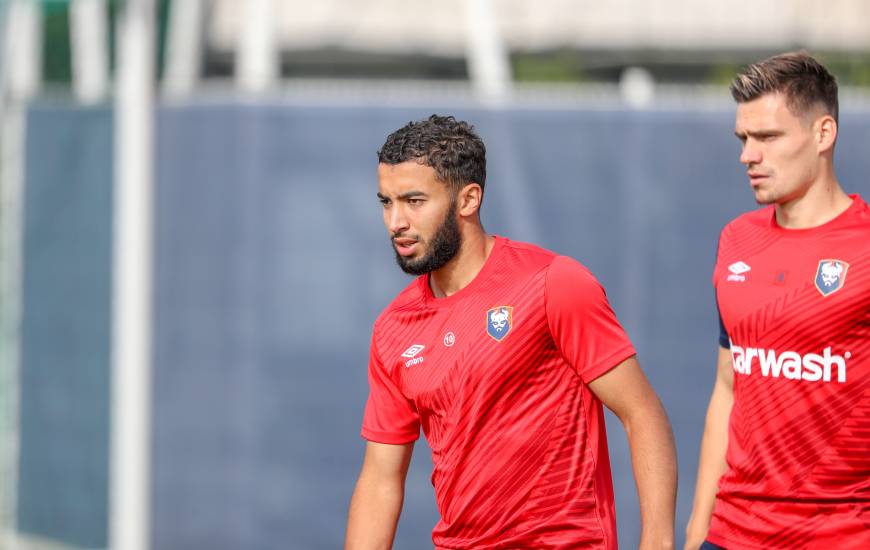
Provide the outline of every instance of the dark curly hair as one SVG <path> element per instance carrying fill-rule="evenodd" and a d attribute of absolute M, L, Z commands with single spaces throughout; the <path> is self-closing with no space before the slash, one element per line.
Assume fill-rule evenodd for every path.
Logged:
<path fill-rule="evenodd" d="M 730 89 L 733 99 L 739 103 L 751 101 L 768 93 L 777 92 L 784 94 L 788 108 L 796 115 L 804 115 L 812 106 L 821 105 L 836 121 L 838 117 L 838 87 L 834 76 L 820 63 L 803 50 L 777 55 L 753 64 L 744 69 L 731 83 Z"/>
<path fill-rule="evenodd" d="M 394 165 L 409 161 L 415 161 L 431 167 L 435 170 L 438 180 L 451 185 L 456 192 L 469 183 L 477 183 L 484 189 L 486 174 L 486 151 L 483 141 L 475 132 L 473 126 L 463 121 L 458 121 L 452 116 L 439 116 L 434 114 L 425 120 L 411 122 L 389 135 L 383 146 L 378 152 L 379 163 Z"/>

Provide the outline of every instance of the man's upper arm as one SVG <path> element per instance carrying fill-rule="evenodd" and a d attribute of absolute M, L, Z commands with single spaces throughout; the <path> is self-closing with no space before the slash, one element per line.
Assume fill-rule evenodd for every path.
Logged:
<path fill-rule="evenodd" d="M 589 388 L 602 402 L 606 406 L 623 421 L 631 414 L 632 410 L 642 410 L 648 406 L 659 406 L 658 397 L 642 371 L 636 357 L 632 356 L 589 383 Z"/>
<path fill-rule="evenodd" d="M 377 345 L 377 325 L 372 337 L 368 370 L 369 394 L 365 409 L 361 434 L 367 440 L 384 444 L 401 445 L 415 441 L 419 437 L 420 421 L 415 406 L 402 392 L 395 371 L 391 371 L 381 359 Z"/>
<path fill-rule="evenodd" d="M 414 443 L 397 445 L 369 442 L 366 447 L 365 457 L 349 508 L 347 529 L 345 537 L 345 548 L 349 550 L 354 549 L 391 548 L 404 497 L 404 487 Z"/>
<path fill-rule="evenodd" d="M 380 478 L 398 480 L 404 482 L 411 459 L 414 446 L 414 442 L 400 445 L 378 443 L 371 441 L 367 442 L 363 467 L 363 475 L 374 475 Z"/>
<path fill-rule="evenodd" d="M 732 357 L 730 349 L 720 346 L 717 363 L 717 384 L 722 386 L 733 393 L 733 381 L 734 373 L 732 365 Z"/>
<path fill-rule="evenodd" d="M 610 306 L 603 288 L 589 271 L 571 258 L 561 256 L 554 259 L 548 269 L 546 285 L 546 304 L 548 323 L 554 342 L 564 358 L 587 384 L 635 353 L 633 346 Z"/>

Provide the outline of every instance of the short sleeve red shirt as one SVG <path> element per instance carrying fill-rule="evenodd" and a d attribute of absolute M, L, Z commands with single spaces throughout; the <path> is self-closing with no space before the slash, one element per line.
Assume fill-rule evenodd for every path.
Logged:
<path fill-rule="evenodd" d="M 790 230 L 778 227 L 773 206 L 745 214 L 727 225 L 721 233 L 714 283 L 725 335 L 732 354 L 734 400 L 729 422 L 726 474 L 722 477 L 707 539 L 730 550 L 769 549 L 870 549 L 870 207 L 855 195 L 851 206 L 837 218 L 817 228 Z"/>
<path fill-rule="evenodd" d="M 499 238 L 479 275 L 466 287 L 447 298 L 434 298 L 425 275 L 412 282 L 381 315 L 374 326 L 369 367 L 370 392 L 361 435 L 370 441 L 393 444 L 409 443 L 418 437 L 421 426 L 433 453 L 433 484 L 441 517 L 432 534 L 436 548 L 467 549 L 524 548 L 617 548 L 615 515 L 602 405 L 587 384 L 635 353 L 596 279 L 580 263 L 540 248 Z"/>

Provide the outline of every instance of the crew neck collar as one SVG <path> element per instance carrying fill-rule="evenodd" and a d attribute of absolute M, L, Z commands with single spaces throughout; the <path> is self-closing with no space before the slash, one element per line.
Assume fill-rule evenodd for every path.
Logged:
<path fill-rule="evenodd" d="M 469 284 L 449 296 L 439 298 L 435 296 L 431 288 L 430 281 L 431 274 L 426 274 L 418 279 L 422 293 L 427 304 L 437 307 L 452 305 L 465 297 L 474 293 L 476 289 L 482 286 L 489 277 L 494 268 L 497 258 L 500 254 L 506 240 L 503 236 L 494 235 L 495 241 L 488 257 L 480 270 Z"/>
<path fill-rule="evenodd" d="M 852 201 L 849 207 L 832 219 L 820 225 L 806 228 L 785 228 L 779 225 L 776 219 L 776 208 L 772 207 L 769 221 L 770 227 L 779 233 L 786 236 L 801 236 L 811 234 L 827 232 L 840 226 L 847 222 L 859 209 L 863 208 L 865 203 L 858 194 L 850 194 L 849 196 Z"/>

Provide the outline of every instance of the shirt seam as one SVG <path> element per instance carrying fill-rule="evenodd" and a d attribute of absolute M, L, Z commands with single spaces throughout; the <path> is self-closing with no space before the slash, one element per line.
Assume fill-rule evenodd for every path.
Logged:
<path fill-rule="evenodd" d="M 596 453 L 591 451 L 590 445 L 590 453 L 592 454 L 593 472 L 592 479 L 593 493 L 595 501 L 595 516 L 598 527 L 601 533 L 605 548 L 611 548 L 609 535 L 604 527 L 604 523 L 600 509 L 602 504 L 600 500 L 597 487 L 598 483 L 597 475 L 598 469 L 598 458 Z M 566 358 L 563 351 L 558 345 L 555 338 L 550 321 L 549 308 L 549 297 L 548 293 L 550 270 L 553 264 L 558 256 L 554 256 L 548 264 L 547 263 L 544 284 L 544 307 L 547 323 L 548 332 L 553 343 L 563 360 L 567 365 L 571 365 L 570 361 Z M 580 406 L 582 407 L 584 420 L 587 424 L 587 429 L 585 438 L 587 446 L 592 444 L 588 435 L 588 422 L 589 418 L 586 404 L 582 396 L 580 396 Z M 590 391 L 588 385 L 581 375 L 574 369 L 569 369 L 578 377 L 581 383 L 580 392 Z M 596 449 L 599 447 L 596 441 Z"/>
<path fill-rule="evenodd" d="M 407 433 L 400 436 L 394 436 L 389 433 L 364 427 L 361 431 L 361 436 L 368 441 L 379 443 L 400 445 L 417 441 L 419 438 L 419 433 L 415 434 Z"/>
<path fill-rule="evenodd" d="M 620 364 L 625 360 L 637 354 L 633 344 L 627 343 L 626 345 L 595 364 L 595 367 L 588 369 L 584 372 L 589 374 L 579 375 L 583 381 L 587 385 L 596 379 L 605 374 Z"/>
<path fill-rule="evenodd" d="M 544 280 L 544 309 L 548 332 L 551 340 L 554 346 L 558 351 L 561 358 L 566 364 L 571 365 L 570 361 L 568 360 L 563 351 L 557 342 L 554 334 L 549 311 L 549 297 L 550 271 L 554 262 L 560 256 L 554 256 L 545 268 L 546 272 Z M 582 382 L 582 378 L 576 370 L 570 368 Z"/>
<path fill-rule="evenodd" d="M 592 453 L 593 475 L 591 476 L 593 488 L 593 493 L 595 501 L 595 515 L 598 526 L 604 540 L 604 548 L 611 548 L 609 533 L 604 527 L 604 522 L 601 513 L 602 503 L 599 498 L 598 486 L 598 478 L 597 474 L 599 470 L 598 459 L 597 453 Z M 584 418 L 587 425 L 586 435 L 587 445 L 592 444 L 588 436 L 589 432 L 588 427 L 589 420 L 586 402 L 581 398 L 580 404 L 583 409 Z M 584 381 L 582 390 L 590 391 Z M 595 448 L 598 449 L 598 442 L 596 442 Z M 590 453 L 592 448 L 590 445 Z"/>
<path fill-rule="evenodd" d="M 744 543 L 741 543 L 736 541 L 708 531 L 705 539 L 713 544 L 727 549 L 734 548 L 734 545 L 738 545 L 739 549 L 752 548 L 758 550 L 763 550 L 764 547 L 748 545 Z"/>

